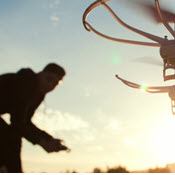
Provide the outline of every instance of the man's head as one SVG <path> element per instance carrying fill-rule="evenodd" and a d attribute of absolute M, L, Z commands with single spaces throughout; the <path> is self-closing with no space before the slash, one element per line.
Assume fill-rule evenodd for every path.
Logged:
<path fill-rule="evenodd" d="M 64 69 L 60 66 L 54 63 L 51 63 L 47 65 L 46 66 L 43 70 L 44 72 L 48 72 L 53 73 L 60 77 L 63 77 L 66 73 Z"/>
<path fill-rule="evenodd" d="M 60 66 L 54 63 L 51 63 L 47 65 L 38 75 L 41 90 L 46 93 L 51 91 L 52 90 L 59 84 L 65 75 L 66 73 L 64 69 Z"/>

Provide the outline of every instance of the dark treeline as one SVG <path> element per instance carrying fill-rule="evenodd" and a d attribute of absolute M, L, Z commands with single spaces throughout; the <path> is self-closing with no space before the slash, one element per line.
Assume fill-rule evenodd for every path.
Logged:
<path fill-rule="evenodd" d="M 99 168 L 94 168 L 93 173 L 129 173 L 129 171 L 124 167 L 120 166 L 116 166 L 111 168 L 107 167 L 107 169 L 105 171 Z"/>
<path fill-rule="evenodd" d="M 107 169 L 105 171 L 99 168 L 94 168 L 93 173 L 135 173 L 133 172 L 142 173 L 171 173 L 170 169 L 166 166 L 164 167 L 162 167 L 150 168 L 146 170 L 130 171 L 125 167 L 121 166 L 114 166 L 116 167 L 108 168 L 107 166 Z"/>
<path fill-rule="evenodd" d="M 139 170 L 133 171 L 129 171 L 126 167 L 122 166 L 118 165 L 120 166 L 109 167 L 111 168 L 107 167 L 106 170 L 104 170 L 100 168 L 97 167 L 93 169 L 94 170 L 90 172 L 92 173 L 171 173 L 171 170 L 167 167 L 169 166 L 161 167 L 150 168 L 146 170 Z M 67 170 L 66 173 L 78 173 L 80 172 L 73 170 L 75 171 L 71 171 Z"/>

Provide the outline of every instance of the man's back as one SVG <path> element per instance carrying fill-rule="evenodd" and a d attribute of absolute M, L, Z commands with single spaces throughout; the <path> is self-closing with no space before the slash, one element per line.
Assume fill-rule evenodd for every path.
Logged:
<path fill-rule="evenodd" d="M 0 114 L 9 113 L 17 113 L 17 110 L 22 110 L 24 106 L 28 103 L 29 103 L 30 99 L 36 94 L 34 94 L 37 84 L 36 73 L 35 73 L 30 69 L 21 69 L 19 72 L 15 73 L 5 74 L 0 76 Z"/>
<path fill-rule="evenodd" d="M 24 112 L 25 104 L 26 106 L 29 102 L 33 92 L 36 85 L 36 74 L 30 69 L 21 69 L 19 72 L 6 74 L 0 76 L 0 114 L 8 113 L 11 114 L 11 125 L 8 126 L 0 117 L 0 137 L 1 141 L 0 150 L 0 166 L 4 166 L 3 165 L 7 168 L 7 172 L 22 172 L 20 156 L 21 148 L 21 134 L 16 131 L 12 126 L 15 126 L 18 122 L 22 123 L 20 122 L 24 119 L 19 115 L 18 115 L 21 111 Z"/>

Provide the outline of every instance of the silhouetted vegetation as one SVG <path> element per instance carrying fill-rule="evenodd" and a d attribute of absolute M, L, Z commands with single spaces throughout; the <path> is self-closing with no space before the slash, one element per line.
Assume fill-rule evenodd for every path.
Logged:
<path fill-rule="evenodd" d="M 101 169 L 99 168 L 94 168 L 93 173 L 103 173 Z"/>
<path fill-rule="evenodd" d="M 170 173 L 174 172 L 170 170 L 172 169 L 168 167 L 168 163 L 165 167 L 160 167 L 150 168 L 145 170 L 141 170 L 129 171 L 126 167 L 118 165 L 119 166 L 109 167 L 111 168 L 107 167 L 105 170 L 98 167 L 94 168 L 92 172 L 90 173 Z M 74 171 L 67 170 L 66 173 L 78 173 L 78 171 L 72 170 Z M 172 165 L 175 167 L 175 164 Z"/>
<path fill-rule="evenodd" d="M 69 171 L 71 170 L 67 170 L 64 172 L 59 172 L 62 173 L 79 173 L 75 170 L 73 170 Z"/>
<path fill-rule="evenodd" d="M 129 173 L 129 172 L 125 167 L 119 166 L 118 167 L 110 168 L 107 170 L 107 173 Z"/>
<path fill-rule="evenodd" d="M 120 166 L 116 166 L 111 168 L 107 167 L 107 169 L 108 170 L 104 171 L 99 168 L 94 168 L 93 173 L 129 173 L 129 171 L 124 167 Z"/>
<path fill-rule="evenodd" d="M 171 173 L 171 172 L 167 166 L 165 167 L 157 167 L 153 169 L 149 169 L 148 172 L 149 173 Z"/>
<path fill-rule="evenodd" d="M 116 166 L 111 168 L 107 167 L 107 169 L 105 171 L 100 168 L 94 168 L 93 173 L 171 173 L 171 171 L 169 167 L 168 166 L 162 167 L 150 168 L 146 170 L 142 170 L 132 171 L 126 170 L 128 169 L 124 167 L 119 165 L 120 166 Z"/>

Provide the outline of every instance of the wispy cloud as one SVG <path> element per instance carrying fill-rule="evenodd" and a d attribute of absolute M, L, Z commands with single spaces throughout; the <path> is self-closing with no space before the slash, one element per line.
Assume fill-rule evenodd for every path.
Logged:
<path fill-rule="evenodd" d="M 86 128 L 88 127 L 88 123 L 81 118 L 80 116 L 68 113 L 63 113 L 57 110 L 54 110 L 50 108 L 48 108 L 43 112 L 41 112 L 41 109 L 44 107 L 41 107 L 35 114 L 34 119 L 33 117 L 33 122 L 41 128 L 42 128 L 47 131 L 51 133 L 51 134 L 55 134 L 58 131 L 75 131 L 81 129 Z"/>
<path fill-rule="evenodd" d="M 110 115 L 106 113 L 101 109 L 100 108 L 98 109 L 97 110 L 94 115 L 95 120 L 93 122 L 101 128 L 103 128 L 105 131 L 105 133 L 114 133 L 118 132 L 118 133 L 123 131 L 124 129 L 125 131 L 125 127 L 123 122 L 118 119 L 118 116 L 112 115 Z"/>
<path fill-rule="evenodd" d="M 105 125 L 105 129 L 110 130 L 114 130 L 112 131 L 116 130 L 119 130 L 121 127 L 121 122 L 120 122 L 116 119 L 113 118 L 108 121 L 106 127 Z"/>
<path fill-rule="evenodd" d="M 55 15 L 54 15 L 50 17 L 51 20 L 57 22 L 59 21 L 59 18 Z"/>
<path fill-rule="evenodd" d="M 57 8 L 61 1 L 62 0 L 51 0 L 49 6 L 49 8 Z"/>
<path fill-rule="evenodd" d="M 61 0 L 50 0 L 49 3 L 48 5 L 47 3 L 47 8 L 51 9 L 48 11 L 51 11 L 51 14 L 49 18 L 50 18 L 51 22 L 55 25 L 57 25 L 59 21 L 59 17 L 58 14 L 57 9 L 59 6 L 61 2 Z"/>
<path fill-rule="evenodd" d="M 75 114 L 72 114 L 68 112 L 63 113 L 58 110 L 54 110 L 50 108 L 48 108 L 44 111 L 43 104 L 36 112 L 33 118 L 33 123 L 35 123 L 38 127 L 47 132 L 56 138 L 63 139 L 69 147 L 76 149 L 81 145 L 89 143 L 96 139 L 95 138 L 95 137 L 91 131 L 90 127 L 89 122 L 86 121 L 81 117 Z"/>
<path fill-rule="evenodd" d="M 131 146 L 135 146 L 135 142 L 132 139 L 120 137 L 125 132 L 125 128 L 123 123 L 116 118 L 116 116 L 110 116 L 105 113 L 102 109 L 97 110 L 96 114 L 88 114 L 93 118 L 84 118 L 87 116 L 80 116 L 76 114 L 73 114 L 69 112 L 63 112 L 49 108 L 45 109 L 43 104 L 36 112 L 33 118 L 33 122 L 40 128 L 44 130 L 49 133 L 56 138 L 63 139 L 68 146 L 75 150 L 81 149 L 85 149 L 90 152 L 97 151 L 103 151 L 104 149 L 108 150 L 108 146 L 110 145 L 110 140 L 112 139 L 125 145 Z"/>
<path fill-rule="evenodd" d="M 58 15 L 56 14 L 52 14 L 50 17 L 50 19 L 53 23 L 55 25 L 58 23 L 59 19 Z"/>

